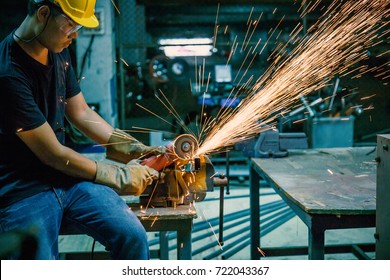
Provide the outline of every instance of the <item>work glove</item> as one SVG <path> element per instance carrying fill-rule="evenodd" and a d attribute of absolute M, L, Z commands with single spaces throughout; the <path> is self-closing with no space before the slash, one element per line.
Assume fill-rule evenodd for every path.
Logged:
<path fill-rule="evenodd" d="M 151 184 L 155 180 L 159 178 L 159 172 L 150 167 L 139 164 L 136 160 L 131 160 L 128 164 L 123 166 L 119 166 L 99 161 L 96 161 L 97 169 L 96 177 L 94 182 L 101 184 L 106 185 L 113 188 L 118 194 L 125 195 L 133 195 L 138 196 L 142 194 L 147 186 Z"/>
<path fill-rule="evenodd" d="M 148 157 L 154 155 L 164 154 L 166 151 L 165 147 L 155 146 L 149 146 L 145 145 L 130 135 L 119 129 L 115 129 L 111 135 L 109 139 L 106 151 L 106 156 L 108 159 L 123 163 L 127 163 L 134 159 L 138 159 L 142 157 Z"/>

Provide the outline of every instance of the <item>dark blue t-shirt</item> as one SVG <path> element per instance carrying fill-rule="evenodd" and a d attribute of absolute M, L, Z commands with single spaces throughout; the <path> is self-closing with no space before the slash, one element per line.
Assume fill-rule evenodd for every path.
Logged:
<path fill-rule="evenodd" d="M 81 91 L 73 70 L 69 53 L 67 49 L 60 53 L 50 53 L 50 66 L 43 65 L 28 55 L 14 40 L 11 33 L 0 44 L 0 207 L 5 207 L 11 203 L 51 188 L 57 185 L 72 181 L 72 178 L 61 173 L 42 163 L 20 139 L 15 133 L 21 130 L 29 130 L 39 127 L 47 121 L 63 145 L 65 141 L 64 114 L 66 99 L 76 95 Z"/>

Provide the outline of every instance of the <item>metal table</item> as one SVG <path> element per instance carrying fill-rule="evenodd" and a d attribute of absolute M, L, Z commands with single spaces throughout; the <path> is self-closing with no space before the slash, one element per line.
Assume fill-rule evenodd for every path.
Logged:
<path fill-rule="evenodd" d="M 284 158 L 275 158 L 251 159 L 250 169 L 251 239 L 251 259 L 260 259 L 260 228 L 259 219 L 261 214 L 259 210 L 260 203 L 259 198 L 260 179 L 265 180 L 282 198 L 294 211 L 299 218 L 307 225 L 309 234 L 308 255 L 309 259 L 324 259 L 325 249 L 325 230 L 332 229 L 375 227 L 376 191 L 376 167 L 374 147 L 359 147 L 355 148 L 335 148 L 289 151 L 289 156 Z"/>

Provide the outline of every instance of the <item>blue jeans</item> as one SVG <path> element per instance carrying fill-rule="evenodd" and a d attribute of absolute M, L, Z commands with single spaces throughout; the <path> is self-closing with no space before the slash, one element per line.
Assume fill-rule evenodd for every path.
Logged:
<path fill-rule="evenodd" d="M 36 259 L 57 259 L 59 255 L 58 248 L 58 237 L 61 227 L 69 230 L 73 227 L 90 236 L 103 245 L 110 252 L 113 259 L 135 259 L 144 260 L 150 258 L 146 232 L 139 220 L 122 199 L 111 189 L 105 186 L 88 182 L 80 182 L 69 188 L 57 188 L 31 196 L 16 203 L 5 209 L 1 209 L 0 216 L 0 233 L 15 230 L 29 230 L 33 228 L 37 231 L 38 245 Z"/>

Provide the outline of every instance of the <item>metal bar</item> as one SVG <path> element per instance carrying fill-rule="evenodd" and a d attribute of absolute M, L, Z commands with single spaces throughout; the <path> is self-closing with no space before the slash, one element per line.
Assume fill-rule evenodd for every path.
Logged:
<path fill-rule="evenodd" d="M 286 205 L 282 199 L 278 201 L 274 201 L 261 206 L 261 208 L 264 212 L 265 215 L 275 210 L 284 208 Z M 218 223 L 218 218 L 209 219 L 209 223 L 198 222 L 193 225 L 192 232 L 198 232 L 202 230 L 209 229 L 210 225 L 214 226 Z M 225 224 L 243 217 L 249 216 L 250 212 L 249 208 L 244 210 L 240 211 L 230 214 L 225 217 Z M 192 239 L 192 242 L 196 242 L 204 238 L 211 236 L 214 233 L 210 232 L 205 233 L 205 234 L 197 236 Z M 166 232 L 166 237 L 168 241 L 176 239 L 176 232 Z M 149 246 L 156 245 L 160 243 L 160 238 L 155 238 L 157 239 L 149 240 Z M 232 228 L 236 223 L 229 224 L 224 228 L 228 229 Z M 207 249 L 213 247 L 214 245 L 207 244 L 209 245 L 203 246 Z M 170 251 L 176 248 L 173 246 L 169 246 Z M 220 231 L 217 228 L 215 231 L 216 232 Z M 238 223 L 242 223 L 240 219 Z"/>
<path fill-rule="evenodd" d="M 193 251 L 193 256 L 211 248 L 215 246 L 215 244 L 213 243 L 209 243 Z M 206 232 L 206 233 L 196 237 L 197 238 L 193 238 L 192 241 L 193 243 L 202 240 L 204 240 L 204 238 L 207 238 L 211 236 L 213 234 L 209 232 Z M 242 221 L 247 219 L 247 217 L 244 217 L 244 219 L 241 219 L 236 222 L 226 226 L 225 230 L 233 228 L 239 225 L 241 225 L 246 221 Z"/>
<path fill-rule="evenodd" d="M 351 252 L 360 260 L 369 260 L 370 258 L 358 245 L 354 244 L 351 247 Z"/>
<path fill-rule="evenodd" d="M 220 186 L 220 193 L 219 210 L 219 242 L 222 247 L 223 245 L 223 238 L 224 220 L 224 187 L 222 186 Z"/>
<path fill-rule="evenodd" d="M 338 78 L 337 77 L 334 88 L 331 98 L 331 99 L 328 110 L 331 110 L 333 106 L 334 100 L 337 93 L 337 91 L 340 79 Z"/>
<path fill-rule="evenodd" d="M 217 245 L 213 243 L 209 243 L 193 251 L 193 255 L 199 254 L 201 252 L 209 249 L 216 246 Z M 226 226 L 226 229 L 230 229 L 235 227 L 239 225 L 243 225 L 245 219 L 247 218 L 245 216 L 244 219 L 240 219 L 233 223 Z M 212 236 L 214 234 L 211 232 L 206 232 L 205 234 L 198 236 L 192 240 L 193 243 L 208 237 Z M 230 238 L 234 237 L 242 231 L 250 229 L 250 227 L 245 227 L 247 228 L 242 228 L 234 233 L 227 236 L 224 238 L 227 240 L 232 239 Z M 268 220 L 272 218 L 272 216 L 271 215 L 268 219 Z"/>
<path fill-rule="evenodd" d="M 229 178 L 230 178 L 230 155 L 228 151 L 226 153 L 226 177 Z M 230 191 L 229 182 L 227 185 L 227 190 L 226 188 L 227 194 L 228 196 L 230 193 Z"/>
<path fill-rule="evenodd" d="M 257 249 L 260 245 L 260 213 L 259 209 L 260 201 L 259 203 L 260 176 L 254 168 L 252 161 L 250 164 L 250 214 L 251 220 L 250 225 L 251 231 L 250 229 L 251 235 L 251 246 L 250 251 L 251 259 L 259 259 L 259 254 Z"/>
<path fill-rule="evenodd" d="M 230 196 L 225 198 L 226 200 L 230 199 L 234 199 L 245 198 L 249 197 L 249 195 L 239 195 L 237 196 Z M 208 201 L 212 201 L 219 200 L 219 197 L 215 197 L 211 198 L 206 198 L 202 201 L 204 202 Z"/>
<path fill-rule="evenodd" d="M 286 208 L 286 210 L 281 211 L 276 215 L 272 217 L 267 217 L 267 222 L 264 226 L 265 228 L 264 232 L 267 228 L 271 228 L 270 229 L 267 233 L 272 230 L 276 227 L 283 223 L 287 220 L 281 218 L 284 216 L 288 217 L 288 220 L 291 219 L 291 218 L 296 215 L 288 208 Z M 236 246 L 235 242 L 230 244 L 223 247 L 224 251 L 216 251 L 203 258 L 205 259 L 209 259 L 217 256 L 230 249 L 231 248 L 235 247 Z M 241 233 L 250 230 L 250 226 L 247 226 L 247 227 L 239 229 L 238 231 L 234 232 L 227 236 L 226 235 L 226 240 L 232 239 Z M 245 239 L 250 237 L 251 235 L 251 231 L 250 233 L 240 237 L 240 239 Z M 257 252 L 257 247 L 256 250 Z"/>
<path fill-rule="evenodd" d="M 192 244 L 191 239 L 192 225 L 192 221 L 181 221 L 181 223 L 185 223 L 185 229 L 183 230 L 178 230 L 177 233 L 177 259 L 180 260 L 191 260 L 192 258 Z"/>
<path fill-rule="evenodd" d="M 277 200 L 279 201 L 274 201 L 263 205 L 262 204 L 261 209 L 265 211 L 281 208 L 282 204 L 284 206 L 286 205 L 283 200 Z M 240 211 L 229 214 L 225 216 L 225 221 L 229 221 L 236 218 L 236 217 L 240 217 L 249 213 L 250 213 L 250 209 L 246 209 Z M 193 231 L 196 231 L 204 229 L 209 227 L 209 224 L 204 222 L 198 222 L 194 223 Z M 213 225 L 216 225 L 218 221 L 218 217 L 210 219 L 207 221 Z"/>
<path fill-rule="evenodd" d="M 241 217 L 244 215 L 248 215 L 250 211 L 249 209 L 245 209 L 240 211 L 229 214 L 225 216 L 225 222 L 229 222 L 233 220 Z M 281 207 L 281 206 L 285 204 L 283 200 L 277 200 L 279 201 L 274 201 L 261 206 L 261 208 L 265 211 L 277 209 Z M 209 228 L 209 224 L 202 221 L 203 222 L 198 222 L 194 223 L 193 228 L 193 232 L 195 232 L 203 230 Z M 170 241 L 171 240 L 176 238 L 175 232 L 171 232 L 167 233 L 167 235 Z M 209 223 L 214 226 L 218 223 L 218 217 L 209 220 Z M 154 245 L 158 244 L 159 241 L 156 239 L 149 241 L 149 245 Z"/>
<path fill-rule="evenodd" d="M 322 226 L 317 220 L 313 218 L 312 223 L 309 227 L 308 235 L 309 237 L 309 260 L 323 260 L 324 258 L 325 250 L 324 252 L 325 242 L 325 230 Z"/>
<path fill-rule="evenodd" d="M 262 233 L 263 236 L 267 234 L 282 224 L 286 222 L 295 216 L 295 215 L 291 210 L 289 211 L 285 211 L 288 213 L 274 223 L 273 222 L 268 224 L 268 227 L 264 225 L 263 235 Z M 251 244 L 249 239 L 244 242 L 245 243 L 239 243 L 242 245 L 237 245 L 235 249 L 230 250 L 222 256 L 222 259 L 227 259 L 229 258 L 247 246 Z"/>
<path fill-rule="evenodd" d="M 212 253 L 208 255 L 203 258 L 205 260 L 209 260 L 216 257 L 221 254 L 222 254 L 223 251 L 219 250 L 219 251 L 212 252 Z M 224 246 L 224 250 L 228 250 L 234 246 L 236 244 L 231 243 L 231 244 Z M 241 239 L 249 239 L 250 235 L 250 233 L 247 234 L 241 237 Z"/>
<path fill-rule="evenodd" d="M 290 246 L 288 247 L 263 247 L 262 250 L 266 253 L 266 257 L 294 256 L 301 255 L 308 255 L 308 246 Z M 325 254 L 334 254 L 347 253 L 351 253 L 353 249 L 351 248 L 356 247 L 360 248 L 364 252 L 375 252 L 375 248 L 374 244 L 369 244 L 363 243 L 365 244 L 334 244 L 325 246 Z M 371 258 L 366 255 L 369 259 Z M 249 246 L 249 241 L 248 244 Z"/>
<path fill-rule="evenodd" d="M 239 219 L 234 223 L 226 225 L 226 229 L 230 229 L 236 226 L 241 225 L 246 221 L 242 221 L 245 220 L 246 220 L 248 215 L 247 216 L 243 216 L 244 219 Z M 193 243 L 208 237 L 212 236 L 214 234 L 211 232 L 205 232 L 207 233 L 198 236 L 194 238 L 193 239 L 192 241 Z M 200 251 L 208 249 L 215 246 L 216 245 L 211 243 L 202 247 L 201 249 L 197 249 L 196 252 L 199 253 L 198 251 Z M 270 209 L 270 211 L 267 211 L 266 214 L 273 211 L 273 209 Z M 266 221 L 272 218 L 274 216 L 270 216 Z M 214 231 L 218 233 L 218 229 Z M 240 229 L 240 231 L 243 231 L 243 229 Z M 225 238 L 229 238 L 231 236 L 229 236 Z M 288 209 L 287 207 L 286 209 Z"/>
<path fill-rule="evenodd" d="M 160 259 L 163 260 L 168 260 L 169 258 L 169 245 L 168 232 L 165 231 L 161 231 L 159 234 L 160 252 Z"/>

